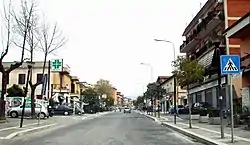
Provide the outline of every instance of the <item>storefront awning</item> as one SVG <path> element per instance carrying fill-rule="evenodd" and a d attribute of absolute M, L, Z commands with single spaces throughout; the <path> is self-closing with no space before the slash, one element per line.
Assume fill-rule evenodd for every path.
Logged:
<path fill-rule="evenodd" d="M 201 57 L 199 59 L 198 63 L 202 65 L 206 68 L 210 67 L 211 66 L 214 54 L 214 49 L 211 50 Z"/>

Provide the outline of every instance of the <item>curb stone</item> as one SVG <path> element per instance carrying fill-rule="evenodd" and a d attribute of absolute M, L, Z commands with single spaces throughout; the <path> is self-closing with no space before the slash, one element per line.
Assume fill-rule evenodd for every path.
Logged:
<path fill-rule="evenodd" d="M 51 124 L 37 127 L 36 128 L 32 128 L 16 132 L 12 133 L 9 135 L 5 137 L 1 137 L 1 139 L 11 139 L 15 137 L 20 136 L 34 132 L 44 130 L 54 126 L 57 125 L 56 122 L 55 124 Z"/>
<path fill-rule="evenodd" d="M 197 140 L 202 143 L 210 145 L 227 145 L 227 144 L 213 140 L 197 134 L 181 128 L 171 124 L 165 122 L 161 123 L 161 124 L 173 130 L 183 134 L 187 136 Z"/>
<path fill-rule="evenodd" d="M 205 137 L 194 133 L 187 130 L 181 128 L 174 125 L 168 124 L 170 123 L 162 122 L 161 125 L 165 126 L 173 130 L 183 134 L 187 136 L 197 140 L 202 143 L 210 145 L 228 145 L 224 143 L 223 143 L 210 139 L 209 139 Z M 152 116 L 142 113 L 139 114 L 145 115 L 148 118 L 153 120 L 154 121 L 159 122 L 158 119 Z"/>

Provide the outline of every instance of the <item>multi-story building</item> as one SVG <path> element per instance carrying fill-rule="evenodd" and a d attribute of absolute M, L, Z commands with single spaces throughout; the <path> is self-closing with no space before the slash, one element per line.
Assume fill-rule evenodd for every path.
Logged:
<path fill-rule="evenodd" d="M 81 91 L 79 79 L 77 76 L 72 76 L 71 79 L 71 90 L 70 94 L 71 98 L 71 103 L 73 101 L 77 101 L 77 103 L 80 99 Z"/>
<path fill-rule="evenodd" d="M 112 86 L 111 95 L 111 96 L 114 100 L 114 105 L 117 105 L 117 89 L 113 87 Z"/>
<path fill-rule="evenodd" d="M 46 62 L 45 69 L 45 76 L 50 76 L 49 81 L 47 81 L 46 86 L 46 93 L 45 98 L 47 99 L 51 97 L 52 96 L 57 102 L 60 95 L 65 101 L 69 103 L 70 100 L 71 84 L 70 68 L 66 65 L 63 66 L 63 71 L 59 72 L 53 72 L 51 69 L 49 73 L 49 62 Z M 9 78 L 7 80 L 7 84 L 8 82 L 7 88 L 11 87 L 14 83 L 18 85 L 22 88 L 25 86 L 28 72 L 28 66 L 25 62 L 23 65 L 18 68 L 14 70 L 9 74 Z M 31 78 L 31 82 L 34 84 L 38 82 L 41 82 L 43 78 L 42 71 L 43 73 L 43 62 L 41 61 L 37 61 L 32 64 Z M 43 97 L 41 90 L 42 92 L 42 84 L 38 85 L 35 92 L 35 97 L 38 99 L 42 99 Z M 3 64 L 5 68 L 9 68 L 11 64 L 14 64 L 14 62 L 4 62 Z M 31 91 L 29 86 L 28 92 L 28 96 L 30 96 Z M 48 90 L 48 86 L 49 88 L 49 93 Z M 0 81 L 0 85 L 1 87 L 1 83 Z M 62 82 L 61 84 L 60 86 L 60 82 Z"/>
<path fill-rule="evenodd" d="M 250 0 L 208 0 L 205 4 L 189 24 L 184 30 L 183 35 L 187 38 L 180 47 L 180 52 L 185 53 L 189 58 L 199 60 L 197 61 L 205 67 L 205 78 L 203 84 L 191 84 L 189 92 L 191 102 L 197 102 L 204 101 L 208 102 L 217 108 L 219 106 L 218 89 L 217 72 L 219 62 L 216 56 L 216 50 L 220 50 L 221 54 L 240 54 L 240 48 L 239 41 L 235 39 L 227 39 L 222 35 L 224 30 L 230 26 L 243 15 L 250 10 Z M 222 86 L 223 106 L 225 107 L 229 107 L 229 103 L 228 94 L 227 76 L 222 76 L 221 82 Z M 234 83 L 235 98 L 237 97 L 241 97 L 241 79 L 235 79 L 233 83 Z"/>
<path fill-rule="evenodd" d="M 23 65 L 18 68 L 14 70 L 10 73 L 8 78 L 7 79 L 7 88 L 10 88 L 13 84 L 17 84 L 18 85 L 22 88 L 26 86 L 25 85 L 27 80 L 28 68 L 28 66 L 25 62 Z M 33 64 L 33 68 L 31 72 L 31 80 L 32 84 L 34 84 L 41 81 L 43 77 L 42 73 L 43 71 L 43 62 L 36 62 Z M 42 84 L 41 84 L 39 85 L 38 85 L 35 92 L 36 98 L 42 99 Z M 12 64 L 14 64 L 14 62 L 4 62 L 3 64 L 6 69 Z M 45 75 L 48 76 L 48 63 L 46 63 L 45 68 Z M 53 81 L 53 76 L 51 76 L 50 79 L 50 83 L 54 82 Z M 31 91 L 29 86 L 28 92 L 28 96 L 30 96 L 30 93 Z M 48 83 L 47 82 L 47 86 L 46 89 L 48 87 Z M 1 87 L 1 83 L 0 81 L 0 85 Z M 1 80 L 1 76 L 0 78 Z"/>
<path fill-rule="evenodd" d="M 166 112 L 166 110 L 167 112 L 169 108 L 172 104 L 173 106 L 174 100 L 174 78 L 173 76 L 169 76 L 168 78 L 164 80 L 161 84 L 161 87 L 165 89 L 166 91 L 166 95 L 162 98 L 160 102 L 162 107 L 162 111 Z M 186 105 L 187 103 L 187 92 L 184 88 L 183 90 L 178 84 L 176 87 L 176 104 L 179 105 Z"/>
<path fill-rule="evenodd" d="M 121 92 L 117 92 L 117 98 L 116 103 L 118 106 L 122 105 L 122 96 Z"/>
<path fill-rule="evenodd" d="M 242 77 L 242 107 L 250 107 L 250 95 L 249 91 L 250 87 L 250 79 L 249 81 L 250 75 L 250 48 L 249 50 L 250 42 L 250 12 L 249 12 L 242 17 L 242 18 L 237 21 L 232 25 L 225 31 L 225 36 L 231 38 L 237 39 L 240 41 L 241 59 Z"/>

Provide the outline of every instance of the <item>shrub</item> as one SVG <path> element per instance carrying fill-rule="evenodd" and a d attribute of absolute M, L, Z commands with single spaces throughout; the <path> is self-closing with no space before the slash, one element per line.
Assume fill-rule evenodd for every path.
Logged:
<path fill-rule="evenodd" d="M 209 117 L 220 117 L 220 110 L 216 109 L 213 109 L 209 110 Z"/>
<path fill-rule="evenodd" d="M 196 115 L 199 114 L 199 109 L 192 109 L 191 112 L 192 115 Z"/>
<path fill-rule="evenodd" d="M 202 116 L 207 116 L 208 112 L 207 109 L 200 109 L 199 111 L 199 115 Z"/>

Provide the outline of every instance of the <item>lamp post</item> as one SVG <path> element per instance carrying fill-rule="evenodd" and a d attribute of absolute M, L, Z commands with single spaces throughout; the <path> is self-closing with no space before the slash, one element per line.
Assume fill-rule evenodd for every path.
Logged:
<path fill-rule="evenodd" d="M 218 36 L 214 36 L 213 40 L 212 41 L 212 42 L 215 47 L 216 54 L 217 64 L 217 68 L 216 66 L 217 71 L 218 79 L 217 77 L 218 81 L 217 79 L 218 83 L 218 92 L 217 92 L 220 103 L 220 122 L 221 126 L 220 124 L 221 132 L 221 138 L 224 138 L 224 132 L 223 117 L 223 99 L 221 91 L 221 73 L 220 66 L 221 68 L 220 63 L 220 58 L 221 52 L 219 46 L 221 42 L 221 41 Z"/>
<path fill-rule="evenodd" d="M 174 73 L 174 124 L 176 124 L 176 120 L 177 112 L 176 106 L 177 92 L 178 92 L 177 87 L 177 77 Z M 172 46 L 174 58 L 174 62 L 176 59 L 175 44 L 171 41 L 166 40 L 154 39 L 156 42 L 163 42 L 170 43 Z"/>
<path fill-rule="evenodd" d="M 147 63 L 140 63 L 140 65 L 144 65 L 150 67 L 150 79 L 152 80 L 150 80 L 152 84 L 153 80 L 153 66 L 151 64 Z M 153 96 L 151 96 L 151 100 L 152 112 L 154 109 L 154 105 Z M 153 111 L 152 114 L 153 116 Z"/>
<path fill-rule="evenodd" d="M 144 65 L 150 67 L 150 78 L 151 80 L 149 81 L 153 82 L 153 66 L 149 63 L 140 63 L 140 65 Z"/>
<path fill-rule="evenodd" d="M 30 80 L 30 76 L 31 70 L 33 66 L 34 62 L 28 61 L 26 62 L 28 67 L 28 72 L 25 86 L 24 99 L 22 107 L 22 111 L 20 123 L 20 128 L 22 128 L 23 124 L 24 115 L 26 102 L 26 99 L 28 91 L 28 85 Z"/>

